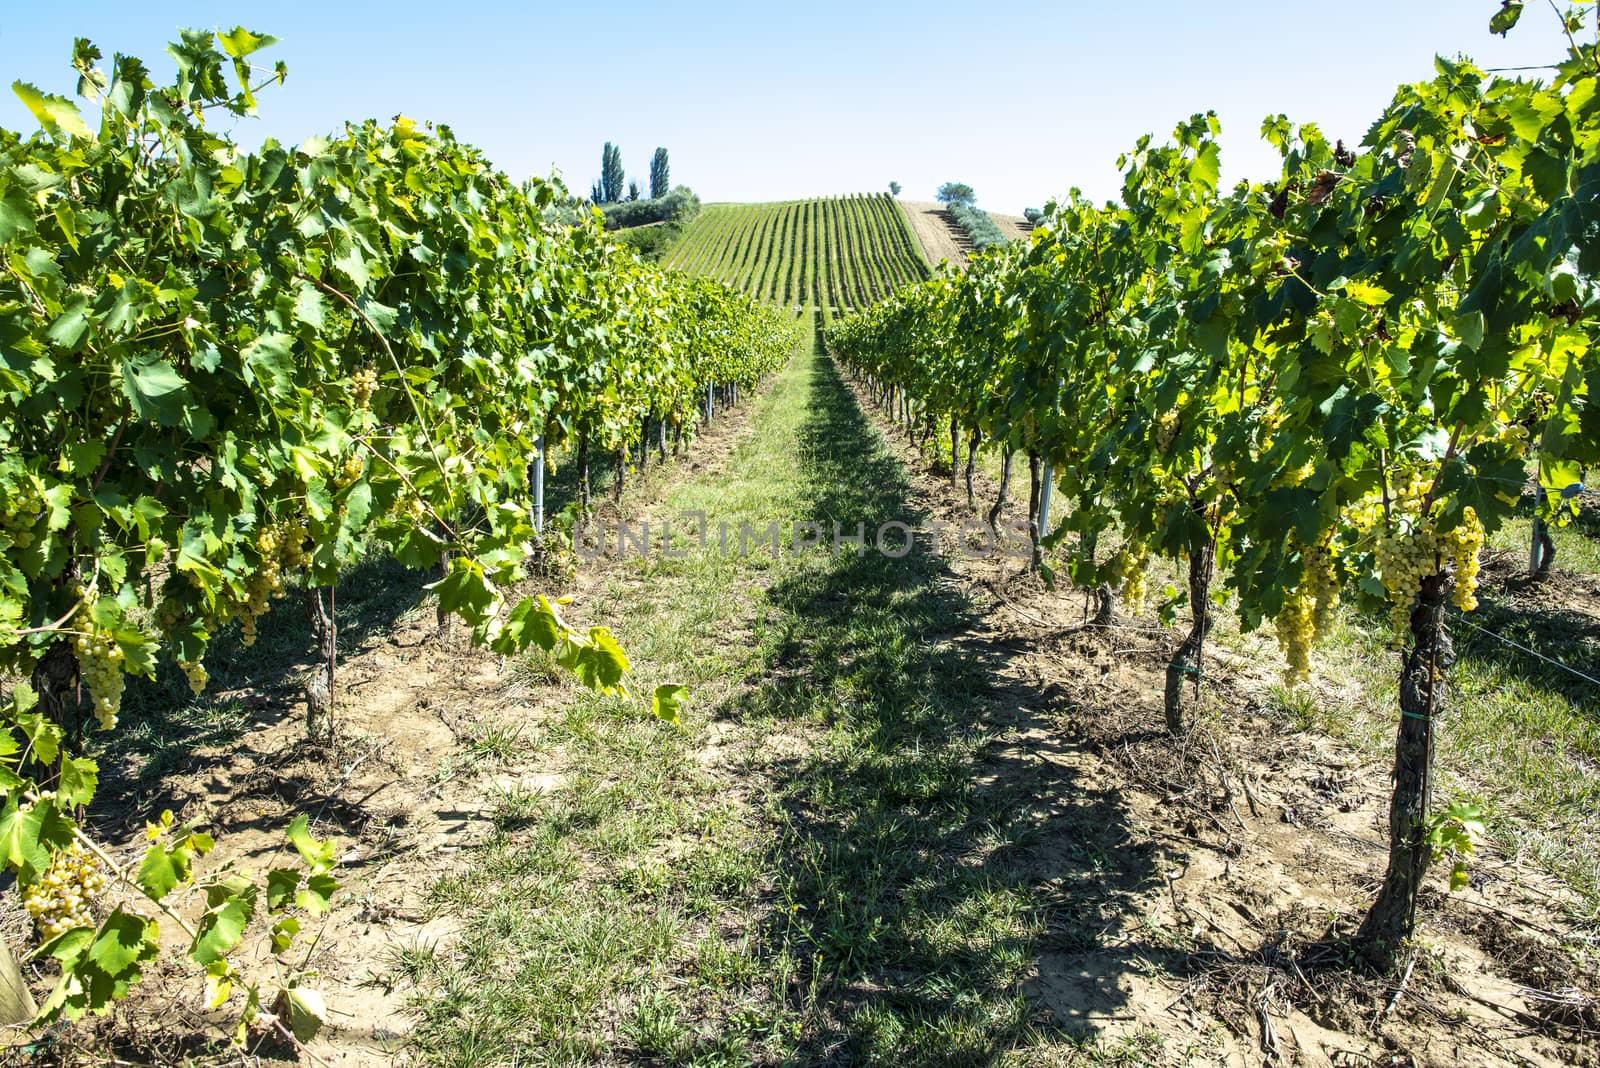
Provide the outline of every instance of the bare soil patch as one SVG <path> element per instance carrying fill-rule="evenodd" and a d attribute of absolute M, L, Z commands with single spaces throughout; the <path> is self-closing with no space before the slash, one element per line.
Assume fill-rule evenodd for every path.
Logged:
<path fill-rule="evenodd" d="M 966 264 L 970 243 L 961 231 L 951 223 L 943 206 L 937 203 L 908 201 L 898 201 L 905 214 L 929 264 L 935 267 L 943 260 L 949 260 L 953 266 L 962 267 Z"/>

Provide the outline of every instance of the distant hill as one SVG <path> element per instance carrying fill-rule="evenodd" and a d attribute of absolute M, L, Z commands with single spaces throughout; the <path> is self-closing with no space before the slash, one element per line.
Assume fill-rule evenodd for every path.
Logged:
<path fill-rule="evenodd" d="M 863 194 L 778 203 L 709 205 L 686 226 L 682 237 L 664 258 L 668 266 L 716 278 L 770 303 L 843 309 L 863 307 L 889 294 L 898 286 L 930 277 L 931 270 L 898 205 L 886 194 Z"/>

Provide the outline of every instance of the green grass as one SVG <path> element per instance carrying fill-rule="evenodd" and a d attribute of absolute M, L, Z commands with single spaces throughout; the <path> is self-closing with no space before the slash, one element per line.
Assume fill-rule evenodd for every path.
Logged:
<path fill-rule="evenodd" d="M 766 204 L 711 204 L 687 226 L 676 246 L 664 257 L 669 266 L 713 277 L 771 303 L 790 305 L 811 303 L 840 308 L 862 307 L 882 298 L 904 283 L 926 279 L 931 273 L 917 252 L 907 221 L 891 199 L 883 195 L 852 196 Z"/>
<path fill-rule="evenodd" d="M 619 625 L 644 687 L 668 679 L 689 684 L 694 699 L 681 730 L 643 720 L 635 703 L 581 693 L 541 733 L 545 750 L 564 753 L 564 786 L 549 795 L 507 795 L 495 810 L 496 837 L 432 890 L 435 908 L 460 914 L 468 926 L 448 951 L 402 962 L 421 984 L 413 1043 L 421 1061 L 438 1065 L 641 1063 L 680 1065 L 817 1064 L 1151 1063 L 1161 1052 L 1154 1039 L 1107 1046 L 1053 1029 L 1023 994 L 1024 979 L 1050 939 L 1095 945 L 1105 925 L 1076 911 L 1117 908 L 1155 876 L 1153 857 L 1121 848 L 1126 835 L 1116 797 L 1051 774 L 1019 778 L 998 745 L 1024 711 L 1017 696 L 993 689 L 1000 654 L 956 642 L 976 611 L 949 584 L 937 557 L 818 551 L 795 557 L 696 555 L 619 563 L 595 612 Z M 805 351 L 756 406 L 753 431 L 721 472 L 672 487 L 664 511 L 701 510 L 730 522 L 914 520 L 905 473 L 869 428 L 827 360 Z M 1070 857 L 1043 871 L 1029 847 L 1059 839 Z M 1153 962 L 1165 951 L 1136 940 L 1128 952 Z"/>

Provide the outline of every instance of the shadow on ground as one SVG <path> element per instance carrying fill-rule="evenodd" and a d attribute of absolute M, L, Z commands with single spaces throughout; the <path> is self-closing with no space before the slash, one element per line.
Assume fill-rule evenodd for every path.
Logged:
<path fill-rule="evenodd" d="M 303 675 L 313 663 L 314 643 L 298 591 L 291 591 L 263 618 L 256 643 L 246 647 L 235 624 L 225 626 L 210 645 L 204 662 L 210 675 L 205 692 L 195 696 L 178 665 L 163 659 L 153 680 L 128 678 L 118 730 L 107 736 L 90 735 L 90 751 L 101 757 L 103 798 L 117 800 L 96 812 L 97 818 L 112 824 L 130 819 L 139 820 L 166 804 L 171 775 L 201 770 L 211 763 L 230 761 L 236 750 L 254 752 L 250 736 L 257 728 L 281 721 L 299 707 Z M 419 609 L 432 575 L 405 568 L 389 558 L 371 557 L 345 571 L 336 590 L 336 607 L 341 655 L 347 655 L 366 642 L 393 632 L 407 615 Z"/>

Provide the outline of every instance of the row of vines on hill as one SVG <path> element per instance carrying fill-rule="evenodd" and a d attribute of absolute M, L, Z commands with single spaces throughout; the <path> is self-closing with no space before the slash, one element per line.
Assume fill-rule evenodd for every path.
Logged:
<path fill-rule="evenodd" d="M 719 206 L 709 209 L 688 233 L 669 261 L 673 266 L 720 280 L 767 303 L 859 307 L 892 293 L 896 287 L 926 278 L 929 273 L 917 254 L 909 230 L 892 199 L 883 195 L 865 195 L 765 205 Z"/>
<path fill-rule="evenodd" d="M 831 327 L 830 347 L 886 397 L 910 397 L 918 417 L 967 438 L 969 457 L 980 441 L 1029 458 L 1031 516 L 1049 487 L 1069 504 L 1055 529 L 1034 529 L 1034 562 L 1055 561 L 1078 585 L 1100 591 L 1102 621 L 1110 620 L 1116 588 L 1137 604 L 1151 557 L 1186 561 L 1191 628 L 1167 670 L 1167 725 L 1184 728 L 1186 683 L 1198 680 L 1214 605 L 1231 595 L 1246 630 L 1271 619 L 1294 678 L 1309 672 L 1311 648 L 1344 597 L 1388 613 L 1402 657 L 1388 874 L 1357 938 L 1374 959 L 1386 959 L 1413 930 L 1418 890 L 1435 846 L 1462 842 L 1461 828 L 1429 812 L 1435 728 L 1453 656 L 1446 609 L 1472 610 L 1483 536 L 1512 514 L 1535 462 L 1544 518 L 1555 523 L 1572 515 L 1583 470 L 1600 458 L 1600 354 L 1593 341 L 1600 308 L 1600 57 L 1577 39 L 1585 19 L 1575 11 L 1563 17 L 1569 48 L 1549 82 L 1495 77 L 1466 61 L 1438 60 L 1433 80 L 1401 87 L 1357 151 L 1279 115 L 1262 126 L 1284 163 L 1270 181 L 1220 187 L 1216 118 L 1197 114 L 1164 146 L 1145 138 L 1121 160 L 1121 200 L 1098 207 L 1076 194 L 1047 208 L 1030 241 L 980 254 L 965 273 L 910 288 Z M 1505 4 L 1493 29 L 1509 31 L 1522 5 Z"/>
<path fill-rule="evenodd" d="M 87 730 L 115 728 L 126 676 L 151 676 L 160 657 L 176 659 L 197 691 L 206 685 L 204 654 L 218 627 L 237 624 L 246 643 L 269 604 L 297 579 L 315 595 L 364 553 L 385 552 L 409 567 L 436 569 L 440 609 L 464 619 L 476 641 L 506 655 L 537 644 L 591 688 L 624 693 L 629 663 L 605 627 L 569 628 L 549 599 L 509 597 L 541 542 L 530 515 L 530 465 L 539 445 L 627 447 L 653 418 L 691 429 L 710 383 L 753 384 L 787 356 L 793 325 L 715 282 L 654 269 L 608 242 L 598 221 L 551 181 L 515 185 L 443 127 L 365 122 L 330 138 L 245 152 L 217 130 L 216 120 L 255 111 L 256 93 L 285 75 L 250 62 L 273 39 L 238 29 L 228 34 L 186 31 L 172 47 L 177 81 L 158 87 L 138 58 L 103 56 L 81 39 L 72 58 L 88 119 L 70 99 L 15 85 L 42 127 L 30 136 L 0 132 L 0 662 L 14 679 L 0 732 L 0 846 L 63 978 L 41 1011 L 45 1019 L 99 1010 L 127 990 L 158 951 L 158 919 L 180 930 L 187 955 L 208 974 L 214 1009 L 228 1000 L 236 975 L 228 959 L 253 919 L 265 924 L 271 954 L 282 958 L 305 916 L 324 912 L 334 888 L 331 845 L 313 840 L 303 816 L 289 831 L 300 864 L 271 871 L 263 886 L 233 870 L 195 882 L 195 859 L 213 845 L 197 828 L 157 824 L 141 864 L 122 868 L 81 829 L 100 771 L 83 750 Z M 277 1018 L 303 1030 L 312 996 L 289 989 L 277 1003 Z M 99 917 L 93 897 L 110 881 L 126 903 Z M 670 718 L 681 690 L 661 687 L 654 708 Z M 245 991 L 246 1021 L 261 1009 L 254 986 Z"/>

